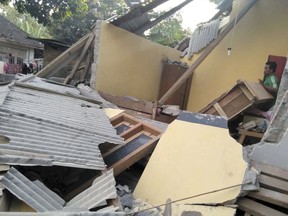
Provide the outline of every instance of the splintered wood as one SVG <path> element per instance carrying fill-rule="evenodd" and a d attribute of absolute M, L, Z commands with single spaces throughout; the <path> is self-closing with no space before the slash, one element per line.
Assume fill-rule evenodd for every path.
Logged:
<path fill-rule="evenodd" d="M 237 202 L 239 209 L 245 212 L 249 215 L 258 216 L 287 216 L 288 214 L 288 171 L 281 169 L 268 165 L 263 164 L 258 162 L 252 161 L 251 165 L 261 172 L 259 180 L 260 185 L 260 189 L 257 191 L 248 193 L 246 196 L 238 200 Z"/>

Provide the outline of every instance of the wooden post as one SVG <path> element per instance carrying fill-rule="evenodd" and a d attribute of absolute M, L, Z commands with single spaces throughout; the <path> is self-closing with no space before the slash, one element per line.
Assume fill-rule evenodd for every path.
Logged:
<path fill-rule="evenodd" d="M 203 52 L 199 57 L 186 71 L 174 84 L 159 100 L 159 104 L 164 104 L 179 88 L 193 73 L 196 68 L 200 65 L 213 50 L 222 40 L 239 21 L 249 10 L 257 1 L 258 0 L 252 0 L 239 12 L 238 17 L 231 21 L 228 25 L 223 31 Z"/>
<path fill-rule="evenodd" d="M 94 39 L 95 36 L 94 31 L 91 33 L 90 33 L 89 37 L 84 47 L 84 48 L 81 53 L 74 66 L 73 67 L 72 71 L 71 72 L 66 78 L 64 82 L 64 84 L 69 84 L 73 78 L 79 66 L 83 59 L 83 58 L 85 55 L 91 44 Z"/>
<path fill-rule="evenodd" d="M 83 71 L 80 76 L 80 81 L 83 82 L 86 76 L 86 74 L 87 74 L 90 67 L 90 66 L 92 59 L 92 51 L 93 50 L 89 49 L 87 55 L 85 65 L 85 69 L 84 67 Z"/>
<path fill-rule="evenodd" d="M 91 34 L 87 34 L 65 51 L 52 61 L 48 64 L 41 70 L 35 75 L 38 77 L 45 77 L 51 73 L 51 72 L 56 73 L 55 69 L 57 68 L 58 70 L 62 68 L 63 67 L 58 67 L 65 63 L 67 63 L 67 60 L 76 52 L 85 44 L 88 39 L 90 35 Z"/>

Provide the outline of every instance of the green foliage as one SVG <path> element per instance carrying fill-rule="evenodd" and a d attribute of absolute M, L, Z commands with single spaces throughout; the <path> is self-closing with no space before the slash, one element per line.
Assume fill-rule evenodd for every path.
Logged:
<path fill-rule="evenodd" d="M 97 8 L 96 6 L 97 11 L 96 16 L 103 20 L 105 20 L 114 16 L 119 15 L 117 16 L 122 15 L 128 12 L 128 9 L 124 1 L 125 0 L 98 0 L 97 3 Z"/>
<path fill-rule="evenodd" d="M 0 5 L 0 14 L 24 31 L 28 33 L 31 37 L 40 38 L 51 38 L 51 37 L 47 28 L 43 25 L 38 23 L 37 20 L 30 15 L 26 13 L 24 14 L 20 14 L 20 13 L 16 11 L 16 9 L 8 5 L 4 6 L 5 5 Z"/>
<path fill-rule="evenodd" d="M 7 4 L 12 3 L 18 12 L 16 18 L 17 16 L 24 20 L 28 19 L 26 14 L 30 14 L 29 19 L 32 20 L 31 16 L 36 18 L 37 21 L 47 26 L 52 37 L 61 41 L 72 44 L 84 35 L 91 30 L 91 28 L 98 18 L 105 20 L 116 15 L 122 15 L 128 11 L 124 0 L 33 0 L 29 1 L 25 0 L 0 0 L 0 3 Z M 22 24 L 27 27 L 25 31 L 30 28 L 29 23 Z M 39 26 L 39 27 L 39 31 L 44 28 Z M 19 27 L 21 22 L 17 21 Z M 14 19 L 15 22 L 18 19 Z"/>
<path fill-rule="evenodd" d="M 23 13 L 27 12 L 28 13 L 32 16 L 38 20 L 38 22 L 47 25 L 51 23 L 53 19 L 61 20 L 68 16 L 71 16 L 71 14 L 78 13 L 87 10 L 87 4 L 86 0 L 32 0 L 28 1 L 24 0 L 15 0 L 11 1 L 7 0 L 0 0 L 0 3 L 5 3 L 12 2 L 18 12 Z"/>
<path fill-rule="evenodd" d="M 90 0 L 86 2 L 88 8 L 86 11 L 82 11 L 78 13 L 71 14 L 63 19 L 54 19 L 53 23 L 51 23 L 49 27 L 50 31 L 54 38 L 60 40 L 69 44 L 71 44 L 75 42 L 91 30 L 91 28 L 95 23 L 99 19 L 105 20 L 115 15 L 120 15 L 124 13 L 128 10 L 125 5 L 123 0 L 114 1 L 116 0 Z"/>
<path fill-rule="evenodd" d="M 178 43 L 180 41 L 190 34 L 189 30 L 183 29 L 181 25 L 182 21 L 182 17 L 179 13 L 177 15 L 171 16 L 152 28 L 146 37 L 150 40 L 155 42 L 166 46 L 175 47 Z"/>

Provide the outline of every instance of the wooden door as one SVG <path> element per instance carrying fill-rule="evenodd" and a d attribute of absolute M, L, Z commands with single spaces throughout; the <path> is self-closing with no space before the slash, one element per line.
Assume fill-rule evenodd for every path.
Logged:
<path fill-rule="evenodd" d="M 183 74 L 188 68 L 188 67 L 179 64 L 165 63 L 164 64 L 162 72 L 158 97 L 158 101 L 172 86 Z M 185 110 L 187 107 L 187 105 L 192 78 L 191 76 L 187 81 L 185 81 L 177 91 L 169 98 L 165 104 L 168 105 L 179 105 L 179 106 L 181 110 Z"/>

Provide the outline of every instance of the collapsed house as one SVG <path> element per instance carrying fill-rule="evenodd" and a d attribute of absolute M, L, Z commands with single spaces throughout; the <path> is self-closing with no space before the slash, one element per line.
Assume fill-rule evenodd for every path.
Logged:
<path fill-rule="evenodd" d="M 28 207 L 18 208 L 24 204 L 5 205 L 10 198 L 16 203 L 22 200 L 30 207 L 27 211 L 39 211 L 34 215 L 67 215 L 75 213 L 81 215 L 114 215 L 134 214 L 161 215 L 287 215 L 287 169 L 285 156 L 287 123 L 287 86 L 286 81 L 287 71 L 280 71 L 281 85 L 272 118 L 265 133 L 252 133 L 247 126 L 256 119 L 248 119 L 239 131 L 239 136 L 233 139 L 227 125 L 250 107 L 264 104 L 274 99 L 255 81 L 263 75 L 260 68 L 267 59 L 285 60 L 284 39 L 276 34 L 278 43 L 263 47 L 263 41 L 254 39 L 261 35 L 262 40 L 272 38 L 271 32 L 258 26 L 271 26 L 267 20 L 284 20 L 286 1 L 261 1 L 239 2 L 235 0 L 229 23 L 223 26 L 211 41 L 191 56 L 181 58 L 187 53 L 152 43 L 121 28 L 125 18 L 119 19 L 119 27 L 103 22 L 98 22 L 93 30 L 65 51 L 34 76 L 26 76 L 2 88 L 1 121 L 1 168 L 3 176 L 0 182 L 4 189 L 1 199 L 5 210 L 22 212 Z M 134 196 L 149 204 L 133 206 L 125 213 L 118 204 L 114 177 L 144 158 L 147 165 L 133 192 Z M 173 123 L 168 125 L 155 121 L 170 103 L 188 111 L 167 110 L 174 115 L 172 120 L 162 120 Z M 262 139 L 260 144 L 246 146 L 242 157 L 242 145 L 247 135 Z M 89 82 L 92 89 L 73 88 L 68 85 L 80 82 Z M 72 71 L 63 73 L 60 69 L 73 61 Z M 286 31 L 277 23 L 273 28 L 273 33 Z M 102 99 L 94 90 L 99 91 L 108 102 Z M 254 44 L 247 54 L 247 45 Z M 176 91 L 182 95 L 180 101 Z M 126 16 L 135 19 L 136 15 Z M 118 107 L 126 110 L 124 114 Z M 111 107 L 103 112 L 104 107 Z M 209 27 L 215 29 L 214 23 Z M 245 81 L 236 83 L 240 79 Z"/>

